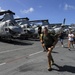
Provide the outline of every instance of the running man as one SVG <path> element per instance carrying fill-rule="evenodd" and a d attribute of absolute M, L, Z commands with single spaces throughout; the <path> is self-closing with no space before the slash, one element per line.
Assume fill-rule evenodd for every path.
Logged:
<path fill-rule="evenodd" d="M 48 30 L 46 26 L 44 29 L 43 35 L 43 39 L 42 37 L 41 41 L 44 45 L 47 51 L 48 64 L 48 71 L 51 71 L 52 70 L 51 65 L 51 63 L 55 63 L 54 62 L 52 55 L 51 56 L 52 51 L 56 44 L 58 40 L 58 36 L 56 35 L 55 37 L 53 36 L 49 33 L 48 34 Z"/>

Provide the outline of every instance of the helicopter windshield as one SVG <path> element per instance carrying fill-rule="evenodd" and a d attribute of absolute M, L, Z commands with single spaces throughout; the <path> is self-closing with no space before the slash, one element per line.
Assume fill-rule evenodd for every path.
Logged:
<path fill-rule="evenodd" d="M 17 25 L 16 21 L 15 23 L 13 22 L 9 22 L 9 26 L 13 26 Z"/>

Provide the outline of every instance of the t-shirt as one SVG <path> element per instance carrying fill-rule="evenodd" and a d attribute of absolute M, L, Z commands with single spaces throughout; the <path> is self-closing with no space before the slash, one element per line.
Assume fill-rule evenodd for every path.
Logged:
<path fill-rule="evenodd" d="M 68 40 L 73 41 L 73 39 L 74 35 L 72 34 L 68 34 L 68 38 L 69 36 Z"/>
<path fill-rule="evenodd" d="M 54 42 L 54 38 L 49 32 L 47 35 L 43 35 L 43 39 L 45 46 L 52 46 Z"/>

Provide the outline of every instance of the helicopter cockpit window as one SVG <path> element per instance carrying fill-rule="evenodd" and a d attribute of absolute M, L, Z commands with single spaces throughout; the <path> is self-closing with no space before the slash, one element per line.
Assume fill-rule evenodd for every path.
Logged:
<path fill-rule="evenodd" d="M 10 26 L 14 26 L 14 24 L 10 22 L 9 25 Z"/>
<path fill-rule="evenodd" d="M 16 24 L 17 23 L 9 22 L 9 26 L 15 26 Z"/>
<path fill-rule="evenodd" d="M 24 23 L 22 22 L 20 22 L 20 25 L 24 25 Z"/>
<path fill-rule="evenodd" d="M 28 26 L 27 24 L 27 28 L 30 28 L 29 24 Z"/>

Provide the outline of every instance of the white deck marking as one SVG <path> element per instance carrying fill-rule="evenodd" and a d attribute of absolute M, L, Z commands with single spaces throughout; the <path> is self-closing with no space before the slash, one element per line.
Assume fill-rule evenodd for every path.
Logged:
<path fill-rule="evenodd" d="M 0 53 L 4 53 L 14 51 L 24 49 L 26 48 L 18 48 L 20 49 L 16 49 L 4 51 L 0 52 Z M 44 51 L 38 51 L 40 52 L 36 52 L 29 55 L 30 56 L 32 56 L 40 53 Z M 1 62 L 0 66 L 7 64 L 6 62 L 2 63 Z M 58 46 L 54 47 L 56 48 L 60 47 Z M 67 44 L 66 42 L 64 45 Z M 19 58 L 18 57 L 18 59 L 19 59 Z"/>
<path fill-rule="evenodd" d="M 5 63 L 1 63 L 0 66 L 7 64 Z"/>
<path fill-rule="evenodd" d="M 43 52 L 44 51 L 38 51 L 40 52 L 36 52 L 29 55 L 30 56 Z"/>

